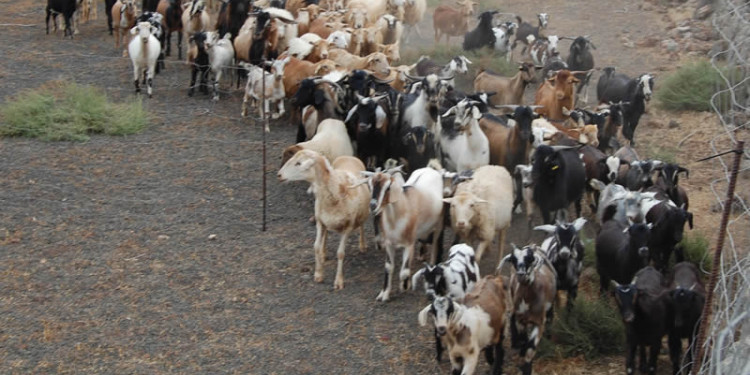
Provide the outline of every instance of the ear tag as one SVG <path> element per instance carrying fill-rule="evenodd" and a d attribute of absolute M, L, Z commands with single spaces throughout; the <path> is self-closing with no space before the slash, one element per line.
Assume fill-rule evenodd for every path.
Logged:
<path fill-rule="evenodd" d="M 560 167 L 557 165 L 556 165 L 552 167 L 551 170 L 556 170 Z"/>

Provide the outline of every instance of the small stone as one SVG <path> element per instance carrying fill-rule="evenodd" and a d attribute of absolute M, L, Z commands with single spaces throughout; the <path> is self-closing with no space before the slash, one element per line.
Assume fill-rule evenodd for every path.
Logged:
<path fill-rule="evenodd" d="M 672 52 L 676 52 L 679 48 L 679 44 L 675 41 L 672 39 L 666 39 L 661 42 L 662 46 L 668 50 L 666 51 Z"/>
<path fill-rule="evenodd" d="M 217 235 L 215 234 L 211 234 L 208 236 L 208 240 L 215 240 L 217 239 Z"/>
<path fill-rule="evenodd" d="M 158 235 L 157 238 L 159 240 L 168 240 L 170 237 L 168 235 L 160 234 L 162 235 Z"/>
<path fill-rule="evenodd" d="M 671 129 L 678 128 L 680 127 L 680 123 L 675 120 L 670 120 L 668 127 Z"/>
<path fill-rule="evenodd" d="M 680 26 L 676 28 L 678 32 L 682 33 L 686 33 L 692 30 L 690 26 Z"/>

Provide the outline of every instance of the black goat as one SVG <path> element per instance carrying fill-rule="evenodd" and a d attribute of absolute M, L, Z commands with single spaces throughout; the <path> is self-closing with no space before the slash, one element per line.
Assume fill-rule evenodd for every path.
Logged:
<path fill-rule="evenodd" d="M 676 164 L 669 163 L 662 166 L 657 177 L 656 181 L 653 186 L 647 189 L 646 191 L 652 191 L 657 193 L 656 198 L 659 199 L 670 199 L 677 206 L 682 208 L 684 204 L 684 209 L 688 211 L 689 205 L 689 201 L 687 193 L 684 188 L 678 185 L 680 173 L 684 173 L 687 178 L 689 175 L 689 170 Z"/>
<path fill-rule="evenodd" d="M 107 23 L 108 27 L 109 35 L 113 35 L 113 28 L 112 9 L 117 0 L 105 0 L 105 11 L 107 18 Z"/>
<path fill-rule="evenodd" d="M 572 71 L 588 71 L 594 69 L 595 65 L 593 55 L 591 50 L 596 48 L 589 38 L 588 36 L 580 36 L 575 38 L 569 49 L 569 54 L 567 60 L 568 69 Z M 584 103 L 588 101 L 588 87 L 590 79 L 590 75 L 587 74 L 578 85 L 577 91 L 577 95 L 580 96 L 583 90 L 583 95 L 581 99 Z"/>
<path fill-rule="evenodd" d="M 652 375 L 656 373 L 657 358 L 661 347 L 662 338 L 667 332 L 669 325 L 670 311 L 669 294 L 664 286 L 663 277 L 658 271 L 651 267 L 646 267 L 638 272 L 630 283 L 626 285 L 616 284 L 614 295 L 626 328 L 627 351 L 626 356 L 626 374 L 635 374 L 635 360 L 636 350 L 640 347 L 640 371 Z M 646 347 L 649 347 L 649 356 L 646 358 Z"/>
<path fill-rule="evenodd" d="M 158 6 L 159 0 L 142 0 L 142 4 L 141 11 L 144 12 L 156 12 Z"/>
<path fill-rule="evenodd" d="M 586 182 L 586 175 L 584 165 L 577 151 L 566 146 L 554 146 L 558 149 L 545 145 L 540 145 L 536 150 L 532 169 L 533 189 L 533 201 L 540 209 L 545 225 L 552 222 L 550 213 L 554 212 L 565 211 L 572 201 L 575 205 L 577 218 L 581 216 L 581 202 Z"/>
<path fill-rule="evenodd" d="M 495 14 L 500 13 L 497 11 L 485 11 L 478 16 L 479 24 L 472 30 L 465 34 L 463 44 L 463 49 L 467 51 L 476 49 L 480 49 L 484 47 L 494 48 L 496 38 L 493 30 L 492 29 L 493 26 L 492 21 Z"/>
<path fill-rule="evenodd" d="M 669 342 L 670 356 L 673 366 L 673 374 L 679 374 L 681 369 L 683 374 L 690 373 L 695 347 L 695 339 L 700 327 L 702 312 L 706 297 L 706 292 L 697 267 L 690 262 L 681 262 L 674 265 L 669 284 L 674 316 L 674 320 L 669 332 Z M 682 339 L 688 338 L 688 349 L 685 360 L 681 360 Z"/>
<path fill-rule="evenodd" d="M 65 27 L 63 36 L 69 36 L 72 40 L 74 32 L 71 25 L 76 8 L 76 0 L 48 0 L 46 8 L 46 33 L 49 34 L 49 25 L 50 17 L 53 17 L 53 22 L 57 30 L 57 15 L 60 14 L 63 16 Z"/>
<path fill-rule="evenodd" d="M 167 8 L 165 12 L 166 36 L 166 46 L 165 55 L 170 57 L 171 51 L 171 36 L 174 31 L 177 35 L 178 59 L 182 60 L 182 28 L 183 28 L 181 16 L 182 12 L 182 0 L 170 0 Z"/>
<path fill-rule="evenodd" d="M 194 34 L 190 37 L 190 41 L 195 43 L 197 52 L 196 57 L 195 55 L 192 62 L 191 79 L 188 93 L 189 97 L 193 95 L 195 87 L 197 75 L 200 74 L 200 84 L 199 91 L 208 95 L 208 90 L 207 79 L 210 67 L 208 54 L 205 48 L 206 34 L 205 32 L 199 32 Z"/>
<path fill-rule="evenodd" d="M 222 4 L 218 15 L 216 27 L 219 35 L 224 36 L 228 31 L 231 35 L 232 41 L 239 33 L 239 31 L 247 18 L 251 7 L 251 0 L 229 0 Z"/>
<path fill-rule="evenodd" d="M 596 266 L 600 281 L 600 291 L 606 294 L 611 279 L 619 283 L 625 283 L 632 279 L 633 275 L 648 264 L 649 252 L 647 245 L 652 225 L 641 223 L 635 223 L 628 226 L 616 220 L 608 220 L 602 224 L 602 228 L 596 238 Z"/>
<path fill-rule="evenodd" d="M 682 207 L 676 207 L 665 201 L 663 201 L 650 208 L 646 214 L 646 222 L 653 224 L 648 243 L 650 257 L 654 262 L 656 268 L 663 271 L 669 262 L 672 253 L 676 246 L 682 241 L 686 222 L 692 230 L 693 226 L 693 214 L 687 211 Z"/>
<path fill-rule="evenodd" d="M 597 86 L 597 92 L 599 103 L 616 102 L 624 101 L 629 103 L 623 110 L 624 121 L 623 128 L 623 136 L 630 141 L 632 145 L 635 145 L 634 138 L 634 133 L 639 121 L 645 110 L 646 103 L 650 101 L 653 91 L 654 79 L 652 75 L 647 73 L 643 74 L 636 78 L 631 78 L 626 75 L 618 73 L 615 73 L 609 76 L 604 76 L 600 77 L 600 82 Z M 605 83 L 601 83 L 601 79 L 605 79 Z"/>

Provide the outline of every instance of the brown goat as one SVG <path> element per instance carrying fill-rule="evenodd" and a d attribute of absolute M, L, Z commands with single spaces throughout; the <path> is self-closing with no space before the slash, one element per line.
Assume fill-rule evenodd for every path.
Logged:
<path fill-rule="evenodd" d="M 535 105 L 542 106 L 535 111 L 551 121 L 564 121 L 570 116 L 565 116 L 563 108 L 575 108 L 575 90 L 576 84 L 580 81 L 574 75 L 582 72 L 572 72 L 568 70 L 560 70 L 554 77 L 550 78 L 540 86 L 535 95 Z"/>
<path fill-rule="evenodd" d="M 468 31 L 468 20 L 474 13 L 474 6 L 480 3 L 467 0 L 460 0 L 456 3 L 461 7 L 458 9 L 445 5 L 441 5 L 435 8 L 433 16 L 433 26 L 435 34 L 435 43 L 439 42 L 444 34 L 446 38 L 446 42 L 449 42 L 450 37 L 463 37 Z"/>
<path fill-rule="evenodd" d="M 495 92 L 497 94 L 489 97 L 489 104 L 496 106 L 503 105 L 523 105 L 523 95 L 526 87 L 535 81 L 536 67 L 530 63 L 520 63 L 519 70 L 513 77 L 504 77 L 493 74 L 481 68 L 474 81 L 474 88 L 476 92 Z"/>

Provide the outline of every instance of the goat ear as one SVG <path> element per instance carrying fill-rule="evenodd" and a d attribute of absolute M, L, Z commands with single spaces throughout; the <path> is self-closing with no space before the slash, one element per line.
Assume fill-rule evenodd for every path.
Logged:
<path fill-rule="evenodd" d="M 132 35 L 137 35 L 139 31 L 138 26 L 134 26 L 136 27 L 131 28 L 130 33 Z M 192 41 L 192 36 L 191 39 Z"/>
<path fill-rule="evenodd" d="M 480 110 L 475 106 L 473 106 L 472 109 L 472 117 L 477 120 L 479 120 L 482 116 L 482 114 Z"/>
<path fill-rule="evenodd" d="M 455 114 L 456 108 L 454 105 L 453 107 L 452 107 L 444 113 L 441 117 L 445 118 L 451 115 Z"/>
<path fill-rule="evenodd" d="M 572 224 L 575 229 L 577 232 L 581 230 L 587 221 L 585 218 L 577 218 Z"/>
<path fill-rule="evenodd" d="M 420 311 L 418 315 L 418 321 L 421 326 L 426 326 L 429 313 L 430 313 L 432 306 L 431 304 L 430 304 Z"/>
<path fill-rule="evenodd" d="M 423 268 L 416 272 L 412 277 L 412 290 L 416 290 L 417 289 L 417 285 L 422 277 L 423 277 L 426 267 L 425 265 L 425 268 Z"/>
<path fill-rule="evenodd" d="M 546 224 L 545 225 L 537 226 L 532 229 L 537 230 L 543 231 L 549 234 L 554 233 L 556 229 L 556 228 L 554 225 Z"/>
<path fill-rule="evenodd" d="M 313 96 L 314 96 L 314 103 L 317 107 L 318 106 L 322 105 L 325 101 L 325 94 L 320 90 L 316 90 Z"/>

